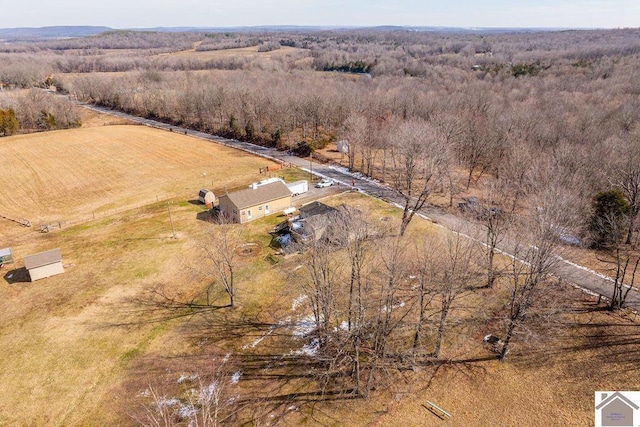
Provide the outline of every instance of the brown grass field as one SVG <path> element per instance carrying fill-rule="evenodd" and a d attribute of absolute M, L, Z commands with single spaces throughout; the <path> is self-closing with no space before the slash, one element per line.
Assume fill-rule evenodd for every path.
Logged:
<path fill-rule="evenodd" d="M 136 424 L 149 386 L 170 392 L 181 376 L 199 374 L 205 377 L 225 353 L 231 354 L 232 368 L 245 372 L 233 392 L 274 396 L 308 388 L 304 379 L 279 380 L 266 368 L 252 368 L 263 355 L 277 356 L 291 350 L 292 337 L 268 335 L 268 326 L 290 316 L 305 315 L 305 308 L 292 311 L 292 303 L 301 291 L 297 284 L 287 279 L 301 261 L 296 256 L 275 260 L 267 231 L 282 218 L 272 216 L 245 226 L 245 238 L 259 248 L 242 259 L 238 280 L 240 309 L 218 311 L 209 316 L 187 317 L 148 323 L 152 316 L 135 303 L 144 299 L 150 286 L 187 299 L 199 294 L 208 282 L 193 273 L 203 260 L 197 243 L 206 236 L 212 224 L 200 220 L 204 207 L 190 202 L 206 182 L 214 191 L 239 186 L 261 178 L 257 173 L 265 160 L 189 137 L 139 126 L 102 126 L 98 116 L 94 127 L 0 139 L 0 213 L 39 222 L 61 220 L 64 228 L 46 234 L 0 219 L 0 247 L 11 246 L 17 263 L 0 271 L 0 426 L 127 426 Z M 640 342 L 635 319 L 604 311 L 588 296 L 564 284 L 548 283 L 538 303 L 539 310 L 526 334 L 517 336 L 509 361 L 500 364 L 481 343 L 483 334 L 502 331 L 494 316 L 504 308 L 500 299 L 482 291 L 460 302 L 454 309 L 456 324 L 443 346 L 444 363 L 391 374 L 391 379 L 368 400 L 293 401 L 273 404 L 255 420 L 265 425 L 394 426 L 590 425 L 593 421 L 594 390 L 635 389 L 640 380 L 637 364 Z M 66 273 L 33 283 L 25 281 L 22 256 L 57 247 L 61 248 Z M 328 204 L 347 203 L 371 214 L 372 221 L 397 217 L 400 212 L 373 198 L 349 193 L 326 198 Z M 452 420 L 441 421 L 421 406 L 428 399 L 453 414 Z M 414 237 L 434 232 L 433 224 L 416 218 L 409 229 Z M 169 199 L 177 238 L 172 238 L 165 199 Z M 247 318 L 261 321 L 238 331 L 232 326 Z M 473 316 L 479 305 L 486 314 L 481 323 Z M 302 177 L 288 170 L 288 178 Z"/>
<path fill-rule="evenodd" d="M 286 46 L 284 46 L 279 49 L 267 52 L 258 52 L 258 46 L 250 46 L 252 47 L 247 47 L 231 49 L 224 49 L 208 51 L 196 51 L 195 49 L 187 50 L 165 54 L 160 54 L 156 56 L 189 57 L 195 59 L 209 59 L 233 57 L 239 57 L 255 59 L 262 58 L 268 59 L 276 57 L 285 56 L 289 54 L 298 53 L 303 51 L 302 49 Z"/>
<path fill-rule="evenodd" d="M 178 196 L 189 199 L 197 197 L 198 190 L 204 186 L 219 191 L 233 188 L 259 178 L 259 168 L 271 163 L 249 155 L 185 136 L 141 126 L 125 126 L 93 127 L 17 136 L 0 140 L 0 157 L 4 161 L 0 172 L 0 214 L 12 218 L 25 218 L 36 224 L 55 221 L 74 222 L 93 218 L 113 211 Z M 0 223 L 0 231 L 9 224 Z"/>

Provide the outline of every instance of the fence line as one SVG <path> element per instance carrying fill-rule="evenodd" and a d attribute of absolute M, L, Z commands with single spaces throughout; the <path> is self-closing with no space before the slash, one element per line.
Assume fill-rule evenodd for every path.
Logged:
<path fill-rule="evenodd" d="M 69 227 L 94 221 L 108 218 L 128 212 L 142 209 L 154 204 L 162 202 L 163 203 L 168 202 L 178 196 L 177 195 L 171 196 L 166 195 L 161 198 L 158 194 L 154 199 L 149 199 L 135 203 L 136 204 L 116 208 L 106 209 L 99 212 L 94 211 L 89 214 L 79 216 L 75 216 L 70 219 L 57 220 L 47 224 L 40 224 L 38 231 L 46 233 L 54 229 L 60 229 Z"/>
<path fill-rule="evenodd" d="M 6 219 L 6 220 L 14 222 L 19 224 L 24 227 L 30 227 L 32 226 L 31 222 L 27 219 L 16 219 L 2 215 L 3 214 L 0 214 L 0 218 Z"/>

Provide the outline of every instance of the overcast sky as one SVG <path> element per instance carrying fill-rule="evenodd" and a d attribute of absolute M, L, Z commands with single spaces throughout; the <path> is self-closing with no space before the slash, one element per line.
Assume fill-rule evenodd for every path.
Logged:
<path fill-rule="evenodd" d="M 603 28 L 640 27 L 640 0 L 99 0 L 58 0 L 54 2 L 37 0 L 0 0 L 0 28 L 55 26 L 60 25 L 90 25 L 117 28 L 135 28 L 165 26 L 215 27 L 269 25 L 358 26 L 391 25 L 477 27 L 554 27 Z"/>

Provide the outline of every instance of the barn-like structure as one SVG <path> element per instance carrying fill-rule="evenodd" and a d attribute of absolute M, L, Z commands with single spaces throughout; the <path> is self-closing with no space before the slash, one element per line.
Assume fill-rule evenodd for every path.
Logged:
<path fill-rule="evenodd" d="M 28 270 L 30 278 L 32 282 L 44 278 L 63 273 L 64 271 L 60 249 L 54 249 L 47 251 L 38 253 L 24 257 L 25 268 Z"/>

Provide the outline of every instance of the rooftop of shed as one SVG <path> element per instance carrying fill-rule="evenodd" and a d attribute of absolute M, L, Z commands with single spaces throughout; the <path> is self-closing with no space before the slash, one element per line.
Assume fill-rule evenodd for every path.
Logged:
<path fill-rule="evenodd" d="M 25 267 L 29 270 L 40 267 L 56 263 L 61 261 L 62 259 L 61 253 L 59 248 L 58 248 L 47 251 L 38 253 L 24 257 Z"/>

